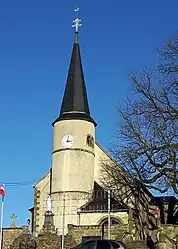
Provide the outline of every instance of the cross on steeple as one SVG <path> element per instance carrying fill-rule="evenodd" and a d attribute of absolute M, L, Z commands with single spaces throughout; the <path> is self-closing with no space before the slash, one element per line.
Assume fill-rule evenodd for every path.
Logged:
<path fill-rule="evenodd" d="M 83 25 L 80 23 L 81 21 L 78 17 L 79 6 L 78 8 L 77 6 L 74 10 L 76 13 L 76 18 L 77 19 L 73 20 L 74 25 L 73 23 L 72 27 L 75 27 L 76 31 L 77 34 L 79 31 L 79 27 Z"/>

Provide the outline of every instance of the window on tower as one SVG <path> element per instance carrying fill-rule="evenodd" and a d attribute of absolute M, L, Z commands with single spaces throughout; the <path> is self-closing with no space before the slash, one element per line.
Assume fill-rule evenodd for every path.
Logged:
<path fill-rule="evenodd" d="M 94 139 L 92 135 L 87 135 L 87 145 L 90 147 L 94 148 Z"/>

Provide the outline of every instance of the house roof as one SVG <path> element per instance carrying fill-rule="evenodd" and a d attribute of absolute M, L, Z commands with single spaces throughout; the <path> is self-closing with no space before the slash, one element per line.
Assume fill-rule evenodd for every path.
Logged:
<path fill-rule="evenodd" d="M 92 196 L 88 203 L 80 207 L 80 213 L 85 213 L 102 212 L 108 212 L 108 191 L 101 187 L 98 183 L 94 182 L 94 186 Z M 111 212 L 119 212 L 123 211 L 127 212 L 129 208 L 122 204 L 118 201 L 111 195 L 110 202 L 110 206 Z"/>

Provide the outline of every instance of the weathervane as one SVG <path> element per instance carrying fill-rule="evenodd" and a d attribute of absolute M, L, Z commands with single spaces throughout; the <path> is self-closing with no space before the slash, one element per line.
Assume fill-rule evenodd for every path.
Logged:
<path fill-rule="evenodd" d="M 77 34 L 79 31 L 79 27 L 83 25 L 80 23 L 81 21 L 78 17 L 78 13 L 79 9 L 77 6 L 74 10 L 76 13 L 76 18 L 77 19 L 73 20 L 74 25 L 73 23 L 72 27 L 75 27 L 76 31 Z"/>

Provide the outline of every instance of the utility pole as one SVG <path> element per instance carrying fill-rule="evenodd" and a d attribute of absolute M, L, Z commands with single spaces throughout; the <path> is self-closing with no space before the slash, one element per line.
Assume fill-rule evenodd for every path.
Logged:
<path fill-rule="evenodd" d="M 3 236 L 3 222 L 4 208 L 4 196 L 2 196 L 1 212 L 1 216 L 0 227 L 0 249 L 2 249 L 3 245 L 3 238 L 2 240 Z"/>
<path fill-rule="evenodd" d="M 65 227 L 65 192 L 63 192 L 63 209 L 62 224 L 62 244 L 61 249 L 64 249 L 64 241 Z"/>
<path fill-rule="evenodd" d="M 4 248 L 3 247 L 3 223 L 4 209 L 4 202 L 5 196 L 4 183 L 3 185 L 0 189 L 0 195 L 2 196 L 1 211 L 0 226 L 0 249 Z"/>
<path fill-rule="evenodd" d="M 112 190 L 108 189 L 108 239 L 110 239 L 110 234 L 111 220 L 111 214 L 110 216 L 111 208 L 111 204 L 110 206 L 111 198 L 111 191 Z"/>

